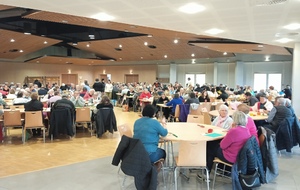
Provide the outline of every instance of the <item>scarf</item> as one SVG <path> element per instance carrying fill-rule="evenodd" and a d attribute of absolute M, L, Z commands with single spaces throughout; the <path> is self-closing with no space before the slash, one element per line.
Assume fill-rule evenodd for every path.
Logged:
<path fill-rule="evenodd" d="M 227 116 L 223 118 L 220 116 L 218 116 L 218 120 L 216 124 L 216 126 L 223 128 L 222 127 L 222 126 L 227 119 L 229 117 Z"/>

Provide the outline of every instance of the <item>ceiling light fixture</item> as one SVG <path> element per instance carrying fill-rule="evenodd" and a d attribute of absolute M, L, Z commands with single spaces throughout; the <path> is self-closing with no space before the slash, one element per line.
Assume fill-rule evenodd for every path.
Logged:
<path fill-rule="evenodd" d="M 190 55 L 193 57 L 196 55 L 193 53 Z"/>
<path fill-rule="evenodd" d="M 154 36 L 152 34 L 148 34 L 147 37 L 149 37 L 149 38 Z"/>
<path fill-rule="evenodd" d="M 205 7 L 199 4 L 195 3 L 189 3 L 180 7 L 179 8 L 178 10 L 184 13 L 189 14 L 193 14 L 204 11 L 205 9 Z"/>
<path fill-rule="evenodd" d="M 122 48 L 122 45 L 120 43 L 119 48 Z"/>
<path fill-rule="evenodd" d="M 292 39 L 286 38 L 282 38 L 275 41 L 282 43 L 286 43 L 292 41 Z"/>
<path fill-rule="evenodd" d="M 294 23 L 284 26 L 285 29 L 291 30 L 295 30 L 300 29 L 300 24 L 298 23 Z"/>
<path fill-rule="evenodd" d="M 90 47 L 90 44 L 87 44 L 86 47 Z"/>
<path fill-rule="evenodd" d="M 19 50 L 20 53 L 24 52 L 22 51 L 24 50 Z"/>
<path fill-rule="evenodd" d="M 11 39 L 10 42 L 15 42 L 15 40 L 13 39 Z"/>
<path fill-rule="evenodd" d="M 165 55 L 164 54 L 164 58 L 167 58 L 169 56 Z"/>
<path fill-rule="evenodd" d="M 79 44 L 76 42 L 72 42 L 72 45 L 77 46 Z"/>
<path fill-rule="evenodd" d="M 178 39 L 175 39 L 174 42 L 176 45 L 178 43 Z"/>
<path fill-rule="evenodd" d="M 225 31 L 220 29 L 214 28 L 211 29 L 207 30 L 204 32 L 210 34 L 215 35 L 221 33 L 222 33 Z"/>
<path fill-rule="evenodd" d="M 144 42 L 144 45 L 147 46 L 148 44 L 148 42 Z"/>
<path fill-rule="evenodd" d="M 42 43 L 46 44 L 49 42 L 45 41 Z"/>
<path fill-rule="evenodd" d="M 258 48 L 263 48 L 265 46 L 261 45 L 258 45 Z"/>
<path fill-rule="evenodd" d="M 227 52 L 224 52 L 223 55 L 227 55 Z"/>
<path fill-rule="evenodd" d="M 90 17 L 101 21 L 111 21 L 115 19 L 116 18 L 112 16 L 107 14 L 108 13 L 100 13 L 93 15 Z"/>

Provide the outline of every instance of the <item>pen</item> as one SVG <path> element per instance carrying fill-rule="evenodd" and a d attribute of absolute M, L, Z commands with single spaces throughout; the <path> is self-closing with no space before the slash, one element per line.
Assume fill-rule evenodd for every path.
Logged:
<path fill-rule="evenodd" d="M 178 136 L 172 133 L 169 134 L 171 134 L 175 137 L 178 138 Z"/>

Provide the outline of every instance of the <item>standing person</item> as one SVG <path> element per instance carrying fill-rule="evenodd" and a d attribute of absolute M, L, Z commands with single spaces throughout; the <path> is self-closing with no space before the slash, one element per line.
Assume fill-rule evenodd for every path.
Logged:
<path fill-rule="evenodd" d="M 100 92 L 101 90 L 102 85 L 99 80 L 100 79 L 96 78 L 94 83 L 92 87 L 96 92 Z"/>
<path fill-rule="evenodd" d="M 291 100 L 292 96 L 292 91 L 290 87 L 290 85 L 286 85 L 286 87 L 283 91 L 285 95 L 284 94 L 284 98 L 287 98 Z"/>
<path fill-rule="evenodd" d="M 105 85 L 105 92 L 107 96 L 111 99 L 112 98 L 112 94 L 113 86 L 111 82 L 111 80 L 108 80 L 106 84 Z"/>
<path fill-rule="evenodd" d="M 90 89 L 90 87 L 87 80 L 84 80 L 84 85 L 82 86 L 86 87 L 87 91 L 91 90 Z"/>
<path fill-rule="evenodd" d="M 160 136 L 165 136 L 168 134 L 168 130 L 157 121 L 157 120 L 153 119 L 155 112 L 155 108 L 151 105 L 146 105 L 142 112 L 143 117 L 135 121 L 134 126 L 134 134 L 133 138 L 141 140 L 145 148 L 149 155 L 152 164 L 162 158 L 166 158 L 166 151 L 158 147 L 158 144 Z"/>
<path fill-rule="evenodd" d="M 100 85 L 101 83 L 100 93 L 101 91 L 101 96 L 104 95 L 105 87 L 106 83 L 105 85 L 104 79 L 102 79 Z"/>
<path fill-rule="evenodd" d="M 32 93 L 31 94 L 31 101 L 27 102 L 24 106 L 25 111 L 43 111 L 43 103 L 38 100 L 38 93 L 34 92 Z M 41 134 L 41 128 L 37 129 L 32 129 L 33 135 L 34 136 L 40 136 Z"/>

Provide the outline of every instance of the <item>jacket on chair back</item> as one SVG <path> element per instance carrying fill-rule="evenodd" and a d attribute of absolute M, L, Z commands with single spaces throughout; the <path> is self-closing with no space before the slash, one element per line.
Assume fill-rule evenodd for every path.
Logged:
<path fill-rule="evenodd" d="M 121 169 L 126 175 L 133 176 L 137 190 L 155 190 L 157 186 L 157 172 L 155 168 L 151 163 L 149 156 L 144 147 L 144 146 L 140 140 L 127 137 L 127 136 L 123 135 L 121 140 L 116 151 L 111 164 L 117 166 L 122 159 L 121 165 Z"/>
<path fill-rule="evenodd" d="M 110 131 L 108 132 L 112 133 L 115 131 L 117 131 L 117 124 L 115 115 L 113 109 L 109 108 L 100 108 L 97 113 L 96 116 L 96 131 L 97 137 L 101 137 L 106 131 Z"/>
<path fill-rule="evenodd" d="M 289 118 L 285 118 L 279 125 L 278 129 L 276 133 L 276 145 L 278 150 L 281 150 L 286 149 L 287 152 L 291 152 L 291 149 L 298 144 L 300 144 L 300 133 L 299 122 L 297 118 L 298 117 L 287 117 Z"/>
<path fill-rule="evenodd" d="M 255 170 L 257 168 L 260 175 L 260 180 L 261 184 L 266 182 L 262 161 L 261 153 L 256 139 L 253 135 L 251 138 L 247 140 L 243 147 L 240 151 L 238 155 L 236 163 L 233 165 L 232 172 L 232 185 L 233 189 L 241 190 L 242 188 L 239 182 L 238 175 L 239 171 L 243 174 L 252 174 Z"/>

